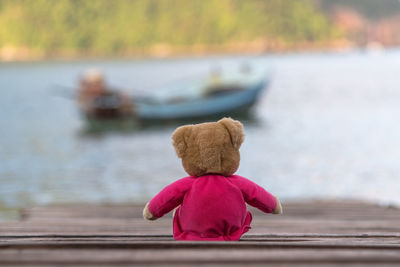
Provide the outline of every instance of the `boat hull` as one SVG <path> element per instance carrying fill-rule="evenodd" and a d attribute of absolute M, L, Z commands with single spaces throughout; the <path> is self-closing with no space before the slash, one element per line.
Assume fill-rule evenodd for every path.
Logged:
<path fill-rule="evenodd" d="M 266 86 L 266 81 L 261 81 L 241 90 L 206 98 L 201 98 L 180 103 L 151 103 L 139 102 L 135 103 L 135 109 L 136 117 L 141 120 L 170 120 L 196 118 L 207 117 L 218 115 L 230 115 L 230 113 L 240 111 L 245 111 L 252 107 L 257 102 L 260 94 Z"/>

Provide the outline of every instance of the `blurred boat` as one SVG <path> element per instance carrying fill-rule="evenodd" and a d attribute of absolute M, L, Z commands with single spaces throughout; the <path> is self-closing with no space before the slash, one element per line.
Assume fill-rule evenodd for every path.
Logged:
<path fill-rule="evenodd" d="M 130 116 L 133 115 L 133 105 L 131 97 L 117 90 L 110 89 L 105 82 L 104 76 L 100 70 L 92 69 L 85 72 L 81 78 L 77 95 L 78 104 L 81 111 L 88 119 L 112 119 Z"/>
<path fill-rule="evenodd" d="M 266 87 L 268 82 L 265 75 L 257 75 L 253 73 L 239 73 L 237 74 L 229 73 L 226 75 L 214 75 L 205 79 L 191 80 L 156 89 L 145 96 L 137 97 L 131 97 L 132 112 L 128 113 L 118 104 L 122 102 L 117 93 L 109 93 L 94 99 L 88 113 L 92 115 L 88 117 L 100 119 L 124 117 L 128 114 L 139 120 L 145 121 L 152 120 L 174 120 L 200 118 L 221 115 L 228 116 L 235 112 L 245 112 L 257 102 L 261 93 Z"/>
<path fill-rule="evenodd" d="M 144 101 L 135 101 L 136 116 L 141 119 L 148 120 L 154 119 L 158 120 L 167 119 L 183 119 L 188 118 L 203 117 L 221 114 L 228 114 L 239 109 L 244 111 L 252 106 L 257 100 L 259 95 L 265 86 L 265 81 L 260 81 L 256 83 L 245 85 L 227 84 L 223 84 L 210 88 L 214 91 L 201 97 L 190 99 L 172 99 L 169 101 L 162 102 Z"/>

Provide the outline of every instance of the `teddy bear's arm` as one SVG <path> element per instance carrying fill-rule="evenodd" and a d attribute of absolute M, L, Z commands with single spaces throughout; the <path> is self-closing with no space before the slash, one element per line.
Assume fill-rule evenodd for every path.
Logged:
<path fill-rule="evenodd" d="M 150 220 L 154 220 L 161 217 L 169 212 L 181 204 L 183 200 L 185 194 L 191 186 L 194 178 L 192 177 L 187 177 L 179 180 L 167 186 L 162 190 L 148 203 L 146 205 L 143 211 L 144 218 Z"/>
<path fill-rule="evenodd" d="M 230 181 L 232 181 L 239 187 L 243 194 L 245 201 L 250 205 L 257 208 L 266 213 L 281 214 L 282 212 L 282 207 L 278 199 L 273 195 L 260 186 L 246 178 L 237 175 Z"/>

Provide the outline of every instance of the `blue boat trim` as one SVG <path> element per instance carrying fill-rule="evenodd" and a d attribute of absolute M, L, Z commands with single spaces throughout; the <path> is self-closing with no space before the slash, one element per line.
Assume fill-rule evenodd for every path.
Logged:
<path fill-rule="evenodd" d="M 267 81 L 263 80 L 249 85 L 242 90 L 229 93 L 213 97 L 195 99 L 178 103 L 154 103 L 138 101 L 134 102 L 136 115 L 140 119 L 183 119 L 188 118 L 209 116 L 221 113 L 226 113 L 245 107 L 250 107 L 256 102 L 259 97 L 259 95 L 267 85 Z"/>

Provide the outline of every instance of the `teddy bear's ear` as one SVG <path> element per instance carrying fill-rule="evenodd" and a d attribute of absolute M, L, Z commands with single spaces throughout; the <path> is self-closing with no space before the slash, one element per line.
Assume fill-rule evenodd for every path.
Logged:
<path fill-rule="evenodd" d="M 244 140 L 244 134 L 243 127 L 242 123 L 236 120 L 234 120 L 230 118 L 224 118 L 220 120 L 217 122 L 221 124 L 225 127 L 229 134 L 231 139 L 232 144 L 235 149 L 239 149 Z"/>
<path fill-rule="evenodd" d="M 172 135 L 173 146 L 174 146 L 176 152 L 179 158 L 181 158 L 183 157 L 187 147 L 186 140 L 185 140 L 188 135 L 191 131 L 191 125 L 185 125 L 187 126 L 182 126 L 177 128 Z"/>

